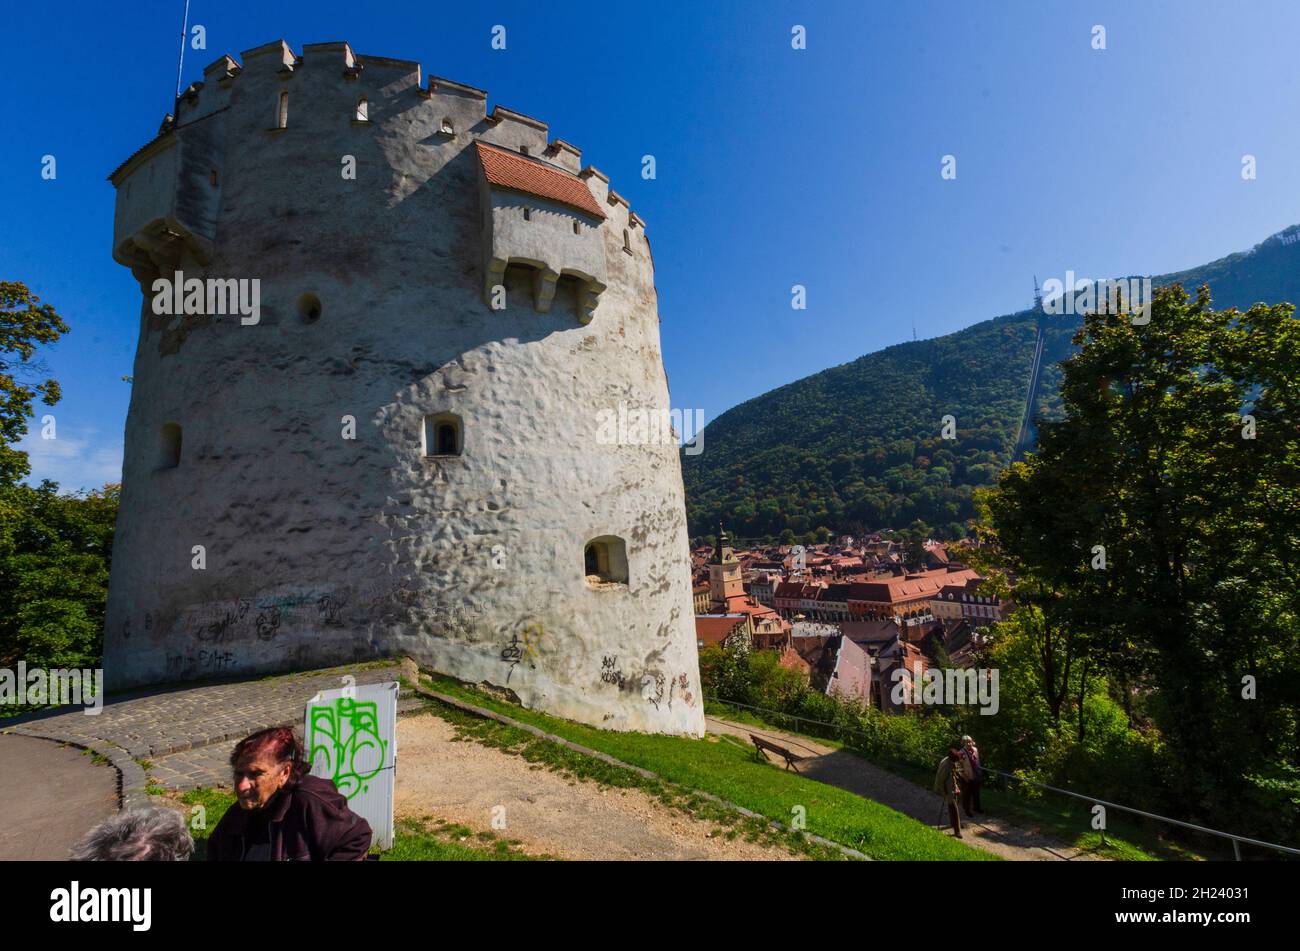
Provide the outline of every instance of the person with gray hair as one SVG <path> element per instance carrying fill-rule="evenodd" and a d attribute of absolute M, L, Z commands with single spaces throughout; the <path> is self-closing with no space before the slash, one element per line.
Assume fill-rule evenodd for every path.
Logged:
<path fill-rule="evenodd" d="M 194 850 L 194 842 L 180 813 L 168 808 L 151 807 L 142 809 L 124 811 L 100 823 L 88 832 L 71 850 L 70 859 L 76 861 L 189 861 Z"/>

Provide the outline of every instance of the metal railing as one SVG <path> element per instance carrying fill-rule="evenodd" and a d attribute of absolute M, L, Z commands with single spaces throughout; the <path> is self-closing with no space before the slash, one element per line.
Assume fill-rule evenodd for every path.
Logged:
<path fill-rule="evenodd" d="M 1222 831 L 1163 816 L 1133 807 L 1030 780 L 1020 776 L 980 765 L 982 771 L 1024 784 L 1098 805 L 1188 829 L 1201 833 L 1231 840 L 1236 860 L 1241 861 L 1240 843 L 1300 856 L 1300 849 L 1294 848 Z M 844 725 L 813 719 L 779 711 L 749 705 L 713 696 L 706 696 L 705 700 L 797 721 L 811 723 L 838 731 L 870 736 L 867 731 Z M 882 745 L 898 750 L 897 746 L 886 741 Z M 1105 842 L 1105 833 L 1103 828 L 1101 841 Z M 879 737 L 872 737 L 878 743 L 882 742 Z"/>

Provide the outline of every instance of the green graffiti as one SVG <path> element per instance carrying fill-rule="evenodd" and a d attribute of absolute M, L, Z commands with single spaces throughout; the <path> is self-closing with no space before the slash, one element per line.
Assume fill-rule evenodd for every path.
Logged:
<path fill-rule="evenodd" d="M 369 788 L 365 783 L 379 773 L 385 763 L 386 743 L 380 738 L 376 702 L 356 702 L 348 697 L 341 697 L 326 705 L 313 705 L 309 712 L 307 744 L 313 775 L 331 777 L 338 788 L 348 799 Z"/>

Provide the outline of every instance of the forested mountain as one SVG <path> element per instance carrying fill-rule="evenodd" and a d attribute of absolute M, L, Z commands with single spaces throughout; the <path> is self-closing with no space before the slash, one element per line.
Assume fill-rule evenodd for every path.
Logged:
<path fill-rule="evenodd" d="M 983 322 L 944 337 L 896 345 L 793 382 L 732 408 L 707 425 L 701 454 L 682 457 L 691 536 L 712 533 L 720 520 L 741 538 L 806 538 L 822 528 L 853 532 L 886 528 L 906 529 L 918 520 L 942 537 L 959 537 L 972 513 L 973 488 L 992 483 L 1011 457 L 1028 391 L 1039 316 L 1033 308 Z M 1297 224 L 1251 248 L 1190 270 L 1152 278 L 1155 285 L 1181 282 L 1190 290 L 1208 282 L 1217 308 L 1300 300 L 1300 228 Z M 1044 363 L 1036 412 L 1051 414 L 1061 374 L 1054 364 L 1072 354 L 1071 337 L 1079 322 L 1074 316 L 1045 317 Z M 942 439 L 945 415 L 954 417 L 956 439 Z"/>

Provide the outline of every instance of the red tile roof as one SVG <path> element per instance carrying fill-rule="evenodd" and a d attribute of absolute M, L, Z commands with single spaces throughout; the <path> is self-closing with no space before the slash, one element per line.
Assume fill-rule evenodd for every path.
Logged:
<path fill-rule="evenodd" d="M 745 616 L 727 615 L 720 615 L 705 616 L 698 615 L 694 617 L 697 641 L 705 646 L 720 643 L 735 630 L 745 624 Z"/>
<path fill-rule="evenodd" d="M 937 571 L 879 581 L 855 583 L 850 600 L 880 603 L 892 603 L 919 597 L 934 596 L 942 589 L 951 584 L 963 583 L 978 576 L 976 572 L 970 569 L 955 572 Z"/>
<path fill-rule="evenodd" d="M 479 158 L 489 183 L 494 186 L 522 192 L 559 202 L 601 219 L 606 217 L 584 180 L 570 173 L 529 157 L 480 142 L 475 143 Z"/>
<path fill-rule="evenodd" d="M 758 603 L 748 596 L 740 595 L 726 598 L 726 609 L 729 614 L 747 614 L 756 619 L 779 616 L 775 610 Z"/>
<path fill-rule="evenodd" d="M 798 671 L 805 674 L 809 673 L 811 669 L 808 663 L 799 654 L 793 647 L 787 646 L 781 654 L 778 660 L 778 665 L 784 668 Z"/>

